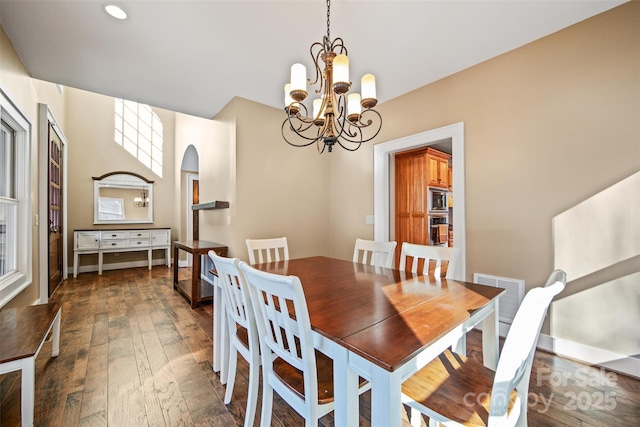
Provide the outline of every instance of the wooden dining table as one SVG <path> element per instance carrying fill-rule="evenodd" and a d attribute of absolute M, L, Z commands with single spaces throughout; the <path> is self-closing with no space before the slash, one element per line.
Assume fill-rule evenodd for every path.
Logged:
<path fill-rule="evenodd" d="M 257 269 L 283 275 L 294 275 L 300 278 L 307 303 L 316 348 L 334 359 L 335 426 L 358 425 L 358 375 L 371 381 L 371 425 L 376 426 L 401 426 L 401 383 L 451 345 L 459 351 L 464 351 L 464 333 L 482 321 L 483 333 L 483 354 L 485 365 L 495 369 L 498 358 L 498 301 L 503 289 L 443 278 L 438 278 L 318 256 L 254 265 Z"/>

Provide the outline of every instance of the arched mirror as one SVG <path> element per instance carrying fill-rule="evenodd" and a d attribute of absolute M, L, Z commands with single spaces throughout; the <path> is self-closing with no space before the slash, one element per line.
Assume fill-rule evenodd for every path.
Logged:
<path fill-rule="evenodd" d="M 93 177 L 94 181 L 94 224 L 120 224 L 153 223 L 153 182 L 137 174 L 129 172 L 112 172 L 98 177 Z"/>

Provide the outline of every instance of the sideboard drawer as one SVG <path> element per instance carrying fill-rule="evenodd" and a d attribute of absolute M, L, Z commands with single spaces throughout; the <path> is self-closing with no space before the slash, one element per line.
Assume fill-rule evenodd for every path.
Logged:
<path fill-rule="evenodd" d="M 149 239 L 150 235 L 150 234 L 149 230 L 135 230 L 133 231 L 128 231 L 127 234 L 127 238 L 130 239 Z"/>
<path fill-rule="evenodd" d="M 127 241 L 125 240 L 102 240 L 101 243 L 101 249 L 119 248 L 123 248 L 127 247 Z"/>
<path fill-rule="evenodd" d="M 148 238 L 146 239 L 129 239 L 127 245 L 127 247 L 148 247 L 150 246 L 150 242 Z"/>
<path fill-rule="evenodd" d="M 126 237 L 126 231 L 102 231 L 102 238 L 103 240 L 108 239 L 125 239 Z"/>

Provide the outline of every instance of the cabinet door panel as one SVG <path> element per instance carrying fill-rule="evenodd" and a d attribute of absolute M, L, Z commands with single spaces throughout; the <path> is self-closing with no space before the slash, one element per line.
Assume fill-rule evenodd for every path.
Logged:
<path fill-rule="evenodd" d="M 76 249 L 81 250 L 98 249 L 100 240 L 99 237 L 99 232 L 77 232 L 75 237 L 76 245 Z"/>

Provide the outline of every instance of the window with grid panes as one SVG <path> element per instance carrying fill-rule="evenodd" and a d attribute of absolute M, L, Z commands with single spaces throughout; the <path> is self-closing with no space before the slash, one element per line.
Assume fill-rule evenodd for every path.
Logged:
<path fill-rule="evenodd" d="M 158 176 L 162 177 L 163 153 L 163 126 L 161 121 L 150 106 L 131 101 L 115 98 L 115 141 Z"/>
<path fill-rule="evenodd" d="M 30 138 L 30 124 L 24 115 L 20 112 L 3 91 L 0 91 L 0 308 L 32 283 L 31 218 L 30 187 L 31 161 Z"/>

